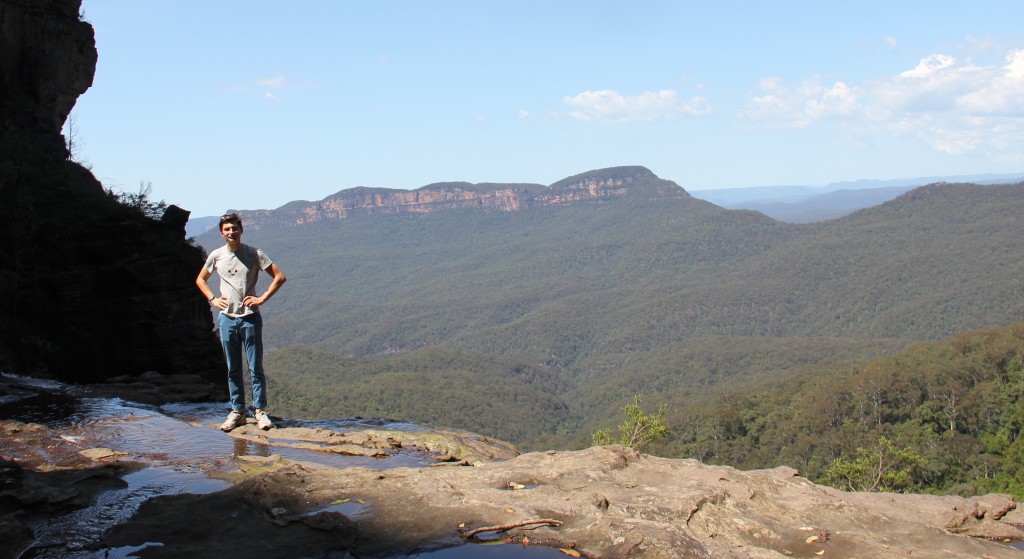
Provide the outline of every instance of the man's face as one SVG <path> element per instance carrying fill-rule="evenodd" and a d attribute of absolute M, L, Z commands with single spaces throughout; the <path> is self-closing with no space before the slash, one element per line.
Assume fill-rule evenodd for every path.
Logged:
<path fill-rule="evenodd" d="M 230 222 L 225 222 L 221 227 L 220 233 L 225 240 L 229 243 L 234 243 L 239 242 L 242 234 L 242 228 L 237 224 Z"/>

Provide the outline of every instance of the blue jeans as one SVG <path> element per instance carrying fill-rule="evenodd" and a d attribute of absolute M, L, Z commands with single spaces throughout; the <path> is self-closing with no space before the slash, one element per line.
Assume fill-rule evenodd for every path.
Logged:
<path fill-rule="evenodd" d="M 263 365 L 262 319 L 259 312 L 236 319 L 220 313 L 218 321 L 221 341 L 227 364 L 229 395 L 232 410 L 245 411 L 245 388 L 242 370 L 242 352 L 244 348 L 252 386 L 252 400 L 254 408 L 261 409 L 267 407 L 266 392 L 266 382 Z"/>

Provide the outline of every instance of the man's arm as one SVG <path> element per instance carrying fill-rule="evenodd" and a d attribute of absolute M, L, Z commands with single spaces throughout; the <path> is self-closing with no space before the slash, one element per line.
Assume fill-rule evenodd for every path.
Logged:
<path fill-rule="evenodd" d="M 195 283 L 199 289 L 210 302 L 210 304 L 222 310 L 226 310 L 228 305 L 226 297 L 214 297 L 214 293 L 208 284 L 208 279 L 213 274 L 204 267 L 200 271 Z"/>
<path fill-rule="evenodd" d="M 258 297 L 254 296 L 248 296 L 243 299 L 243 304 L 253 309 L 257 309 L 274 295 L 286 281 L 286 277 L 279 267 L 273 262 L 265 271 L 273 278 L 267 290 L 263 295 Z"/>

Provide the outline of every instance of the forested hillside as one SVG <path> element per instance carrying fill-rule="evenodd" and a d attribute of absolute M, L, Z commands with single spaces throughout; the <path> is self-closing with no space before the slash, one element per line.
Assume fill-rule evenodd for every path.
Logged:
<path fill-rule="evenodd" d="M 473 430 L 531 447 L 586 445 L 591 431 L 615 421 L 621 405 L 640 392 L 650 404 L 671 403 L 671 420 L 694 428 L 705 423 L 688 419 L 692 402 L 709 403 L 715 390 L 747 378 L 767 386 L 804 370 L 827 377 L 846 366 L 902 350 L 915 342 L 943 339 L 965 330 L 1010 324 L 1024 317 L 1020 279 L 1024 276 L 1024 251 L 1019 242 L 1019 217 L 1024 211 L 1024 185 L 935 184 L 916 189 L 882 205 L 832 221 L 810 224 L 784 224 L 756 212 L 727 210 L 673 191 L 657 178 L 630 186 L 632 194 L 500 211 L 466 208 L 397 215 L 357 214 L 313 223 L 275 222 L 267 211 L 259 227 L 246 231 L 245 241 L 268 251 L 288 274 L 289 284 L 265 309 L 268 348 L 282 348 L 271 359 L 270 373 L 280 394 L 278 413 L 305 416 L 385 415 Z M 760 453 L 760 440 L 718 437 L 721 446 L 705 450 L 701 437 L 682 432 L 659 451 L 745 465 L 784 455 L 819 473 L 832 454 L 816 451 L 803 455 L 782 447 Z M 199 239 L 209 249 L 221 242 L 211 233 Z M 744 401 L 737 409 L 768 410 Z M 736 455 L 729 440 L 749 454 Z M 813 431 L 818 437 L 836 438 L 826 431 Z"/>
<path fill-rule="evenodd" d="M 824 479 L 836 458 L 853 459 L 861 454 L 874 454 L 874 461 L 894 459 L 891 450 L 904 450 L 915 459 L 903 465 L 911 475 L 906 488 L 974 495 L 994 491 L 1024 495 L 1024 368 L 1024 322 L 1008 326 L 962 333 L 943 341 L 918 345 L 893 355 L 866 361 L 821 363 L 774 375 L 737 376 L 698 397 L 691 388 L 681 387 L 662 392 L 652 402 L 666 403 L 677 412 L 669 418 L 676 433 L 654 451 L 671 456 L 683 456 L 746 468 L 789 465 L 812 479 Z M 888 450 L 878 443 L 883 437 L 895 444 Z"/>
<path fill-rule="evenodd" d="M 523 440 L 539 432 L 554 433 L 563 425 L 576 424 L 562 396 L 568 387 L 558 377 L 536 367 L 530 367 L 506 358 L 481 356 L 441 349 L 427 349 L 400 355 L 373 358 L 345 357 L 306 346 L 292 346 L 270 354 L 267 366 L 277 402 L 276 409 L 287 409 L 287 416 L 311 419 L 326 419 L 344 417 L 379 417 L 467 429 L 505 440 Z"/>
<path fill-rule="evenodd" d="M 1024 322 L 1006 326 L 962 333 L 945 340 L 906 347 L 899 342 L 849 341 L 838 339 L 717 338 L 698 340 L 686 350 L 665 356 L 677 373 L 602 374 L 574 384 L 539 367 L 530 367 L 505 358 L 475 356 L 448 350 L 423 350 L 389 357 L 345 358 L 320 350 L 295 346 L 273 353 L 268 366 L 277 398 L 295 416 L 315 419 L 354 416 L 391 417 L 475 430 L 521 443 L 528 449 L 585 447 L 596 429 L 614 426 L 623 419 L 618 410 L 634 394 L 643 393 L 645 407 L 667 406 L 666 420 L 673 433 L 650 449 L 661 456 L 687 457 L 744 468 L 795 467 L 808 478 L 865 490 L 875 472 L 859 480 L 833 479 L 837 459 L 853 460 L 866 455 L 908 475 L 900 489 L 973 494 L 995 491 L 1024 495 L 1024 438 Z M 881 351 L 890 355 L 867 359 L 862 356 Z M 912 460 L 900 464 L 893 455 L 897 453 Z"/>

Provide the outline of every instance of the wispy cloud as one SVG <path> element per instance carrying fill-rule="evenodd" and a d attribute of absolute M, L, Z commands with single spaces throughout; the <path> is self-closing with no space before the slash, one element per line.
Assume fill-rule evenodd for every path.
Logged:
<path fill-rule="evenodd" d="M 674 90 L 662 90 L 655 92 L 644 92 L 637 95 L 627 96 L 613 90 L 583 91 L 575 96 L 567 96 L 563 98 L 563 103 L 576 109 L 568 113 L 570 117 L 580 120 L 619 123 L 652 122 L 676 119 L 680 117 L 697 117 L 711 113 L 711 105 L 702 96 L 689 99 L 680 99 Z"/>
<path fill-rule="evenodd" d="M 1024 162 L 1024 50 L 1014 50 L 1007 53 L 1004 65 L 979 66 L 946 54 L 935 54 L 922 58 L 917 65 L 892 76 L 851 85 L 838 80 L 828 85 L 816 76 L 796 85 L 790 85 L 777 78 L 765 78 L 758 84 L 757 91 L 738 112 L 739 117 L 755 125 L 779 128 L 805 128 L 825 122 L 834 122 L 846 129 L 855 129 L 867 133 L 886 133 L 915 137 L 938 152 L 957 155 L 981 153 L 996 159 Z"/>
<path fill-rule="evenodd" d="M 256 80 L 258 84 L 265 87 L 278 88 L 282 88 L 286 87 L 288 83 L 285 77 L 281 75 L 268 78 L 260 78 Z"/>
<path fill-rule="evenodd" d="M 264 98 L 271 101 L 277 101 L 281 100 L 281 92 L 285 90 L 303 89 L 311 86 L 308 82 L 297 82 L 288 79 L 282 75 L 259 78 L 255 82 L 260 86 L 266 89 L 263 94 Z"/>
<path fill-rule="evenodd" d="M 310 82 L 298 82 L 288 79 L 282 75 L 256 78 L 246 85 L 236 86 L 221 88 L 222 91 L 246 94 L 257 93 L 267 100 L 272 101 L 281 101 L 281 92 L 288 90 L 303 89 L 311 87 Z"/>

